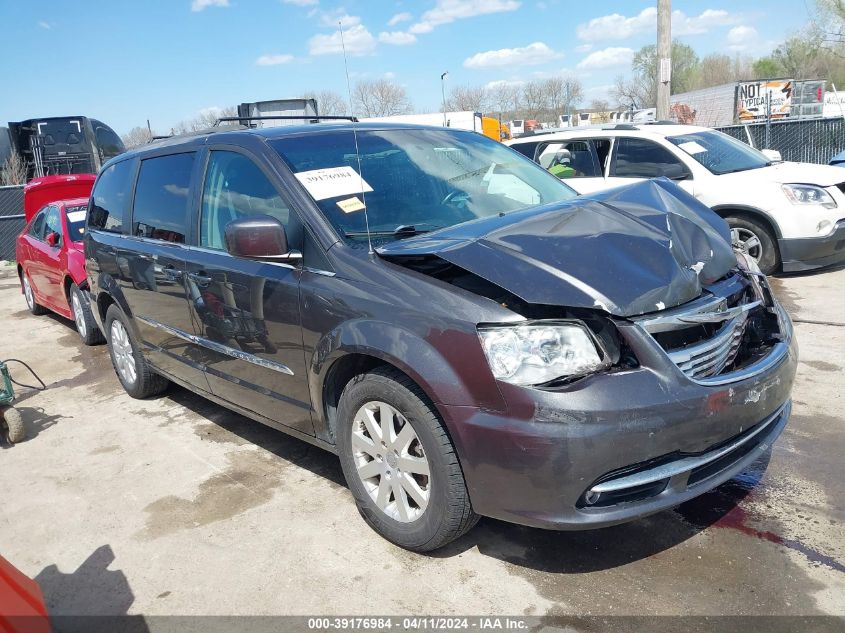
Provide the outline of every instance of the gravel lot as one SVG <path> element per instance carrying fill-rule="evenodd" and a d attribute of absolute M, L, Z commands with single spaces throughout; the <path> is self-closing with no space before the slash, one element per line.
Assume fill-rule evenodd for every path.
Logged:
<path fill-rule="evenodd" d="M 208 403 L 189 391 L 174 387 L 158 400 L 136 401 L 125 395 L 112 371 L 106 347 L 84 348 L 69 322 L 55 316 L 34 317 L 27 312 L 15 277 L 0 278 L 1 358 L 17 357 L 30 363 L 50 387 L 44 392 L 20 389 L 18 403 L 33 437 L 15 447 L 0 446 L 0 554 L 41 583 L 51 614 L 593 614 L 845 614 L 845 503 L 843 499 L 845 324 L 845 269 L 773 280 L 774 286 L 795 320 L 802 354 L 791 422 L 768 458 L 737 479 L 686 505 L 627 525 L 592 532 L 552 533 L 484 519 L 474 531 L 444 550 L 428 556 L 409 553 L 382 540 L 359 519 L 334 456 Z M 16 378 L 28 382 L 23 372 L 13 367 Z"/>

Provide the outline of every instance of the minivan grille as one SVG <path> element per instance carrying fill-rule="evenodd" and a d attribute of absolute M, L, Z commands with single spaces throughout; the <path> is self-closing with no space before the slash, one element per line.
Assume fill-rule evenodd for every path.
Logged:
<path fill-rule="evenodd" d="M 761 359 L 783 338 L 778 317 L 774 308 L 774 299 L 764 278 L 737 272 L 715 284 L 700 298 L 677 308 L 645 316 L 636 320 L 662 348 L 674 364 L 688 377 L 695 380 L 727 375 Z"/>
<path fill-rule="evenodd" d="M 747 312 L 724 323 L 713 338 L 688 347 L 675 350 L 667 350 L 669 356 L 682 371 L 688 376 L 694 378 L 706 377 L 720 374 L 736 358 L 744 333 L 747 320 Z"/>

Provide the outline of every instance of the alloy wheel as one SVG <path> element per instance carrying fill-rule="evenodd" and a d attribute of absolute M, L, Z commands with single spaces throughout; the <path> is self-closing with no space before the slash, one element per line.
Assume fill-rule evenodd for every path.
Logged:
<path fill-rule="evenodd" d="M 758 236 L 752 231 L 743 227 L 731 228 L 731 241 L 734 246 L 739 248 L 743 253 L 748 255 L 756 261 L 759 262 L 762 252 L 762 245 Z"/>
<path fill-rule="evenodd" d="M 132 346 L 128 333 L 123 324 L 116 319 L 112 321 L 110 329 L 110 339 L 115 365 L 120 375 L 126 384 L 133 385 L 137 378 L 137 374 Z"/>
<path fill-rule="evenodd" d="M 23 278 L 24 293 L 26 302 L 30 310 L 32 310 L 34 306 L 34 298 L 32 289 L 28 279 L 28 276 L 24 273 Z"/>
<path fill-rule="evenodd" d="M 84 338 L 87 333 L 84 315 L 80 301 L 76 293 L 72 293 L 72 301 L 71 301 L 74 320 L 79 334 Z"/>
<path fill-rule="evenodd" d="M 425 511 L 429 501 L 431 490 L 430 467 L 420 440 L 409 421 L 394 407 L 384 402 L 372 401 L 361 406 L 353 419 L 351 441 L 356 472 L 367 492 L 380 510 L 396 521 L 408 523 L 419 519 Z"/>

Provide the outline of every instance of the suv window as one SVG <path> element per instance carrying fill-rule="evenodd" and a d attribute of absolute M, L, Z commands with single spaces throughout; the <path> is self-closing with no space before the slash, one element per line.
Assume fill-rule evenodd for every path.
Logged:
<path fill-rule="evenodd" d="M 592 152 L 591 141 L 585 140 L 576 140 L 572 141 L 560 141 L 544 143 L 540 145 L 537 155 L 537 162 L 546 169 L 560 178 L 591 177 L 601 177 L 601 173 Z"/>
<path fill-rule="evenodd" d="M 162 240 L 170 242 L 185 243 L 191 177 L 196 153 L 190 152 L 163 156 L 142 160 L 136 188 L 132 217 L 132 234 L 136 236 Z"/>
<path fill-rule="evenodd" d="M 540 142 L 528 142 L 526 143 L 519 143 L 509 146 L 513 149 L 524 155 L 533 161 L 536 149 Z"/>
<path fill-rule="evenodd" d="M 38 212 L 30 227 L 29 235 L 39 240 L 43 239 L 43 232 L 45 221 L 46 212 L 49 207 L 46 207 Z"/>
<path fill-rule="evenodd" d="M 276 218 L 285 226 L 289 240 L 292 244 L 289 209 L 271 182 L 253 161 L 239 153 L 227 151 L 212 151 L 209 159 L 203 191 L 199 242 L 201 246 L 217 249 L 225 249 L 224 230 L 229 222 L 246 216 L 264 214 Z"/>
<path fill-rule="evenodd" d="M 45 227 L 44 236 L 48 235 L 51 233 L 56 233 L 60 236 L 62 235 L 61 222 L 61 218 L 58 207 L 52 206 L 47 208 L 45 219 Z"/>
<path fill-rule="evenodd" d="M 667 149 L 650 140 L 633 137 L 619 137 L 616 142 L 617 147 L 616 154 L 611 167 L 611 176 L 623 177 L 650 178 L 664 176 L 671 178 L 681 178 L 689 174 L 686 167 Z"/>
<path fill-rule="evenodd" d="M 134 163 L 130 160 L 125 160 L 112 165 L 102 172 L 99 176 L 92 194 L 91 209 L 88 219 L 89 228 L 105 231 L 119 233 L 123 231 L 124 216 L 126 211 L 127 195 L 130 189 Z"/>

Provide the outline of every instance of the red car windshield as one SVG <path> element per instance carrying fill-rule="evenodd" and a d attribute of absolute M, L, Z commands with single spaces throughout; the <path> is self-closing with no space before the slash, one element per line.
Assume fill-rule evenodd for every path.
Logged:
<path fill-rule="evenodd" d="M 67 206 L 66 210 L 68 237 L 71 242 L 81 242 L 85 231 L 85 225 L 87 205 L 78 205 L 74 206 Z"/>

